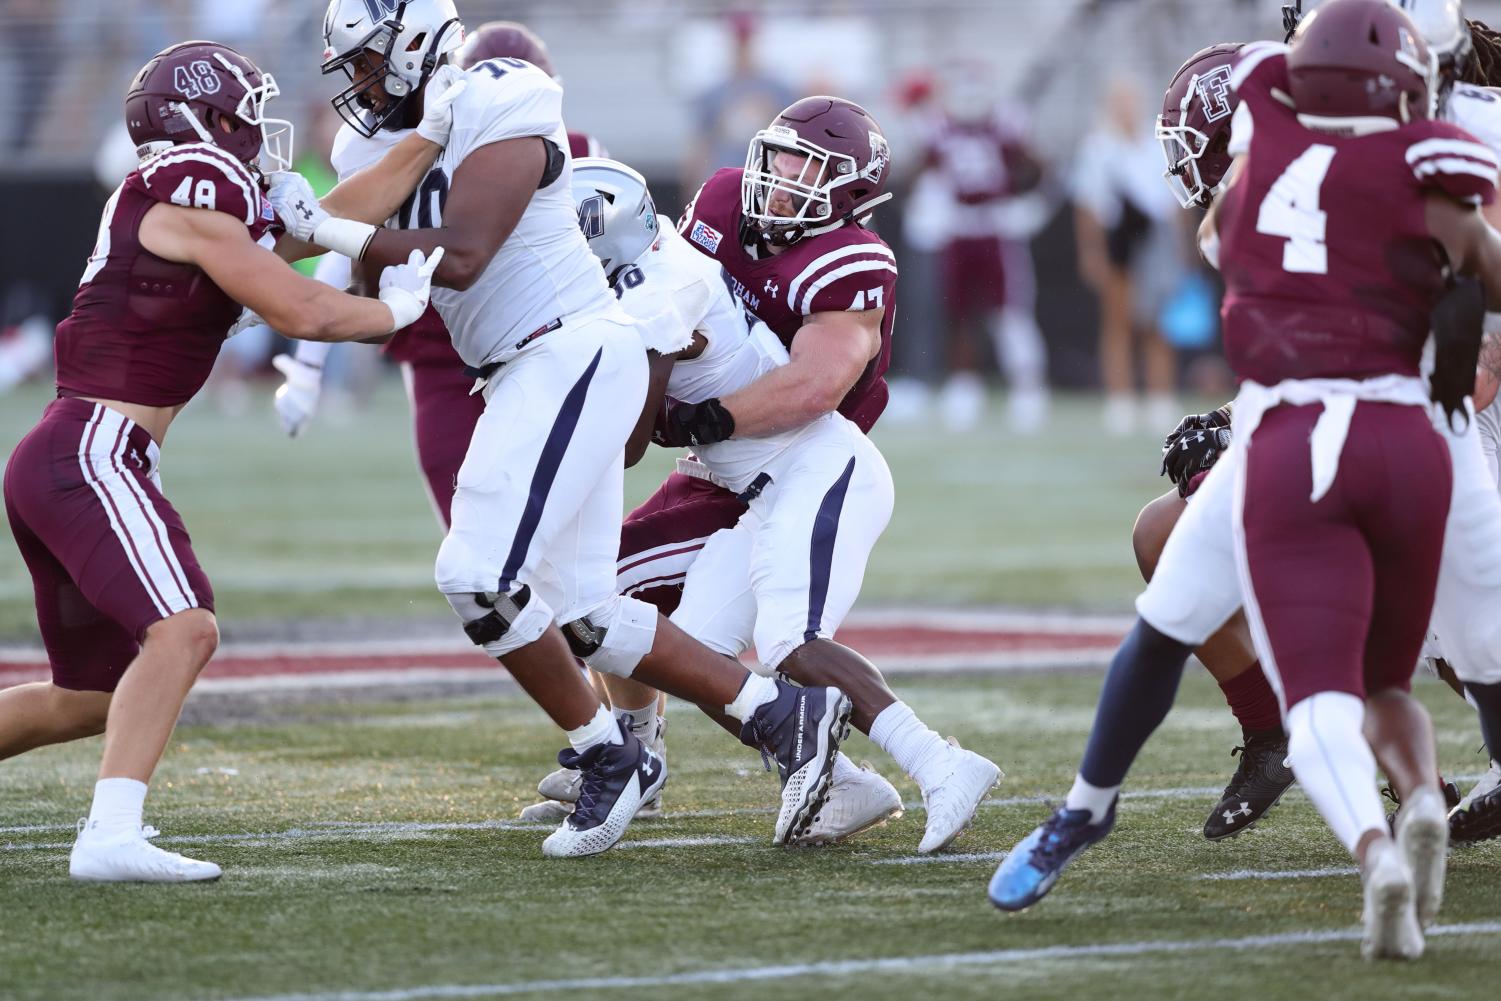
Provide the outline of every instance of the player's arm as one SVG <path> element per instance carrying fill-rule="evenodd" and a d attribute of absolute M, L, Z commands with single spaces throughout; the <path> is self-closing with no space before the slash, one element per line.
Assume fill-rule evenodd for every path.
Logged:
<path fill-rule="evenodd" d="M 382 224 L 393 215 L 421 182 L 441 154 L 444 147 L 414 131 L 396 144 L 382 158 L 341 181 L 320 200 L 323 208 L 332 215 L 377 225 Z"/>
<path fill-rule="evenodd" d="M 143 217 L 138 234 L 143 247 L 160 258 L 199 267 L 227 295 L 261 316 L 273 328 L 293 338 L 333 341 L 353 340 L 388 335 L 403 324 L 402 308 L 383 301 L 352 297 L 296 272 L 274 253 L 251 240 L 245 224 L 229 214 L 157 203 Z M 425 306 L 425 292 L 417 314 Z"/>
<path fill-rule="evenodd" d="M 456 171 L 443 211 L 443 227 L 406 230 L 377 230 L 361 258 L 379 268 L 406 260 L 414 249 L 427 254 L 440 245 L 446 251 L 433 283 L 458 290 L 467 289 L 476 281 L 518 224 L 547 170 L 548 152 L 541 137 L 521 137 L 494 142 L 477 149 L 465 157 Z"/>
<path fill-rule="evenodd" d="M 653 438 L 653 429 L 664 405 L 667 387 L 674 366 L 678 356 L 674 354 L 661 355 L 654 351 L 648 351 L 649 367 L 649 383 L 644 405 L 625 447 L 625 466 L 629 468 L 637 464 L 644 455 Z"/>
<path fill-rule="evenodd" d="M 1479 279 L 1490 302 L 1501 302 L 1501 235 L 1489 225 L 1477 206 L 1460 202 L 1446 194 L 1434 190 L 1425 196 L 1425 214 L 1429 233 L 1444 249 L 1451 265 L 1457 273 Z"/>
<path fill-rule="evenodd" d="M 1501 313 L 1487 313 L 1486 326 L 1479 353 L 1473 399 L 1477 411 L 1486 409 L 1496 398 L 1501 387 Z M 1483 207 L 1482 214 L 1493 229 L 1501 230 L 1501 199 Z"/>
<path fill-rule="evenodd" d="M 881 349 L 882 308 L 860 311 L 835 311 L 810 314 L 791 342 L 789 364 L 773 370 L 720 401 L 733 417 L 735 437 L 763 437 L 799 427 L 836 409 Z"/>

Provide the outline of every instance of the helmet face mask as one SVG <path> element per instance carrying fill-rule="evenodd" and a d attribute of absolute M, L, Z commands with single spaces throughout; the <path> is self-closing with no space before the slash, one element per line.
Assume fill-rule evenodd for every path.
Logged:
<path fill-rule="evenodd" d="M 445 55 L 460 48 L 464 32 L 451 0 L 332 0 L 325 16 L 323 75 L 342 70 L 351 83 L 330 101 L 346 124 L 368 139 L 383 129 L 406 128 L 408 100 L 422 87 Z M 370 15 L 379 9 L 391 15 L 372 24 Z M 352 34 L 368 22 L 369 26 L 360 34 Z"/>
<path fill-rule="evenodd" d="M 1197 162 L 1209 146 L 1209 136 L 1189 125 L 1167 126 L 1160 115 L 1156 121 L 1155 134 L 1162 146 L 1167 167 L 1162 174 L 1183 208 L 1206 207 L 1213 195 L 1213 190 L 1203 179 Z"/>

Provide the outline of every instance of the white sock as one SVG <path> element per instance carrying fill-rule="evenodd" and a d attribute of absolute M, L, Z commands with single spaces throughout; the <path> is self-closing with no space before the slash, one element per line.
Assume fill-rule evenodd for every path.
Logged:
<path fill-rule="evenodd" d="M 1377 763 L 1363 733 L 1364 701 L 1354 695 L 1338 692 L 1321 692 L 1304 699 L 1290 708 L 1287 715 L 1288 761 L 1299 784 L 1351 855 L 1363 834 L 1371 830 L 1387 831 L 1381 800 L 1376 790 Z"/>
<path fill-rule="evenodd" d="M 645 706 L 634 709 L 613 708 L 612 713 L 624 728 L 631 729 L 644 740 L 650 735 L 655 727 L 658 717 L 658 702 L 655 698 Z"/>
<path fill-rule="evenodd" d="M 873 722 L 869 735 L 871 740 L 889 754 L 924 791 L 944 779 L 947 775 L 929 773 L 931 764 L 942 761 L 950 750 L 950 745 L 937 733 L 925 725 L 905 703 L 898 701 L 879 713 Z"/>
<path fill-rule="evenodd" d="M 1120 786 L 1110 787 L 1098 787 L 1087 782 L 1080 776 L 1076 776 L 1075 782 L 1065 800 L 1065 808 L 1072 810 L 1084 809 L 1090 811 L 1091 823 L 1098 823 L 1104 819 L 1118 794 Z"/>
<path fill-rule="evenodd" d="M 89 826 L 96 828 L 102 833 L 118 833 L 128 831 L 138 831 L 142 825 L 143 804 L 148 788 L 146 784 L 134 779 L 120 777 L 99 779 L 96 783 L 94 796 L 89 817 Z"/>
<path fill-rule="evenodd" d="M 608 708 L 600 705 L 592 719 L 581 727 L 567 732 L 567 737 L 574 750 L 581 753 L 594 746 L 605 743 L 614 744 L 624 743 L 621 728 Z"/>
<path fill-rule="evenodd" d="M 725 706 L 725 713 L 743 724 L 760 707 L 774 700 L 778 694 L 776 683 L 771 679 L 749 672 L 747 678 L 733 702 Z"/>

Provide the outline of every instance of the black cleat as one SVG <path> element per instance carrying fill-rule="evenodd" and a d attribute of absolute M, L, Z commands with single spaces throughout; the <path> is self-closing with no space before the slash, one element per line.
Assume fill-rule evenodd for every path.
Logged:
<path fill-rule="evenodd" d="M 1497 787 L 1471 799 L 1462 809 L 1455 806 L 1449 816 L 1450 841 L 1454 843 L 1475 843 L 1501 837 L 1501 787 Z"/>
<path fill-rule="evenodd" d="M 1293 772 L 1285 763 L 1288 747 L 1287 736 L 1280 731 L 1247 735 L 1245 745 L 1233 749 L 1231 754 L 1240 756 L 1239 766 L 1204 825 L 1203 834 L 1207 840 L 1216 841 L 1234 837 L 1248 829 L 1274 807 L 1294 782 Z"/>

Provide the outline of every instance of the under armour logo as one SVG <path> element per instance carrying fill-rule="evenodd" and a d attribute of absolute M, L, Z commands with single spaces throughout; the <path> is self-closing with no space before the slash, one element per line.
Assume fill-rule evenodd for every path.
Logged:
<path fill-rule="evenodd" d="M 779 292 L 780 286 L 768 278 L 762 290 L 769 295 L 776 296 Z"/>
<path fill-rule="evenodd" d="M 1238 818 L 1242 816 L 1250 816 L 1252 812 L 1248 802 L 1242 801 L 1237 810 L 1225 810 L 1222 815 L 1226 823 L 1233 823 Z"/>
<path fill-rule="evenodd" d="M 308 207 L 304 201 L 299 200 L 296 205 L 295 210 L 302 214 L 305 220 L 309 220 L 313 217 L 314 213 L 312 209 Z"/>

